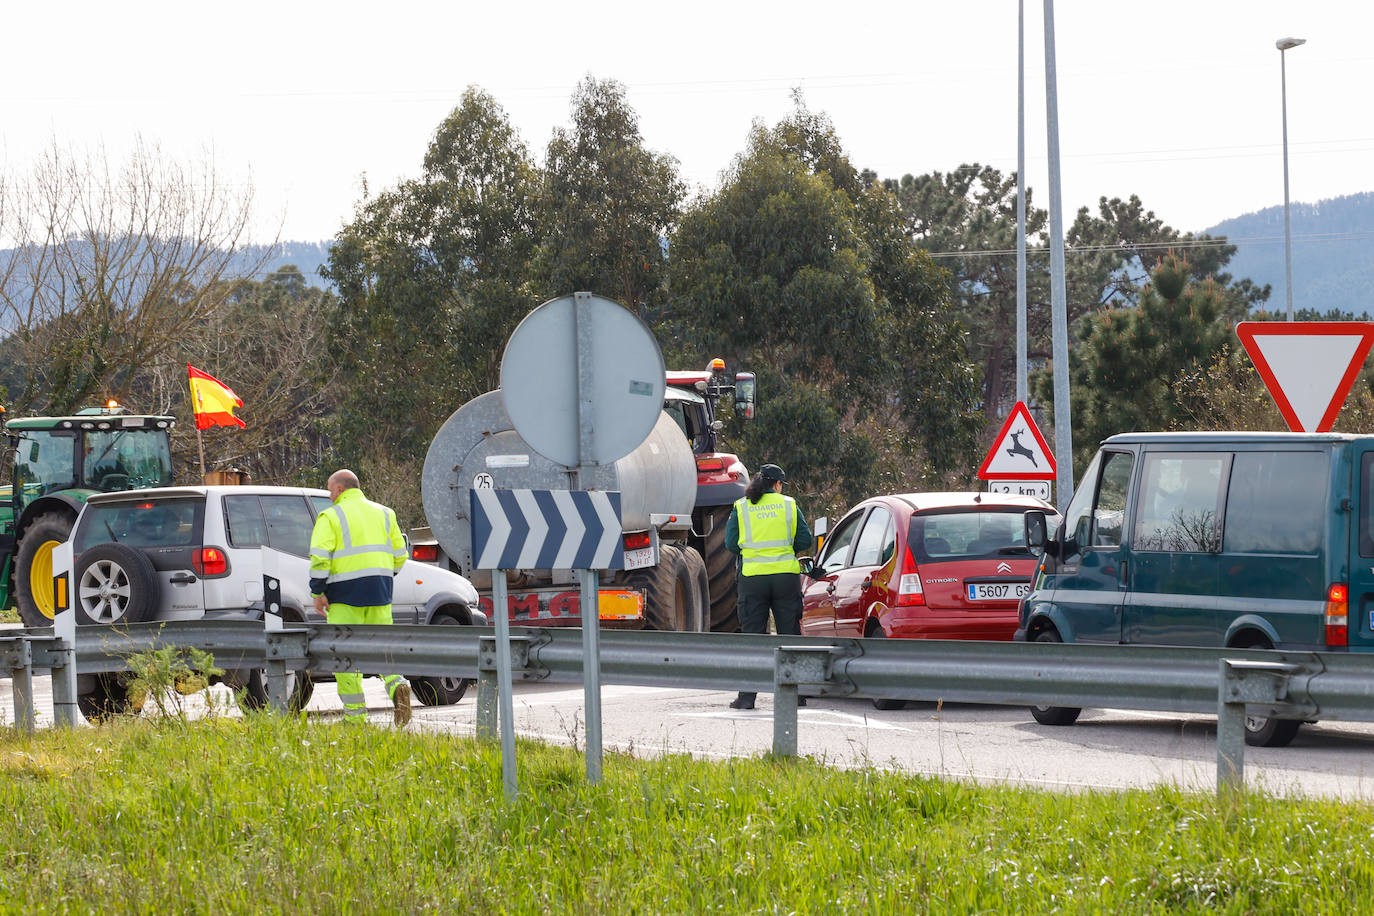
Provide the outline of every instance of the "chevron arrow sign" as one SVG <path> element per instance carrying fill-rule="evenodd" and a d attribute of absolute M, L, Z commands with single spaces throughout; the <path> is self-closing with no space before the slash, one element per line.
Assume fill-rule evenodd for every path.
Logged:
<path fill-rule="evenodd" d="M 472 545 L 475 569 L 624 569 L 624 554 L 621 519 L 621 496 L 620 492 L 511 489 L 472 489 L 471 496 Z"/>

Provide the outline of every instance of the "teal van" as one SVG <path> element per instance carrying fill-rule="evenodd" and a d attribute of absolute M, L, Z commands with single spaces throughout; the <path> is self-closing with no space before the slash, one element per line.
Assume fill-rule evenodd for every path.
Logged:
<path fill-rule="evenodd" d="M 1056 533 L 1048 538 L 1042 513 L 1026 513 L 1027 543 L 1044 551 L 1034 589 L 1022 602 L 1015 639 L 1028 641 L 1266 648 L 1300 651 L 1374 651 L 1374 435 L 1239 432 L 1127 433 L 1105 440 L 1080 481 Z M 1292 742 L 1301 722 L 1248 716 L 1245 739 L 1251 745 L 1282 746 Z M 1041 706 L 1032 710 L 1038 722 L 1054 725 L 1073 724 L 1080 709 Z"/>

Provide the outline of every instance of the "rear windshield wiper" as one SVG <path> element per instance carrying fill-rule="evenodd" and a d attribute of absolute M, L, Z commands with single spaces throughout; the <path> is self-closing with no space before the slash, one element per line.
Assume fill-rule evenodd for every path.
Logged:
<path fill-rule="evenodd" d="M 114 530 L 107 519 L 103 519 L 103 523 L 113 541 L 117 543 L 119 539 Z"/>

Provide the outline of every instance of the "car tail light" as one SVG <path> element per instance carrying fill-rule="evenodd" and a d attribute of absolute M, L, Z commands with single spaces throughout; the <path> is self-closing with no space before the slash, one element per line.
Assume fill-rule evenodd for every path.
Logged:
<path fill-rule="evenodd" d="M 651 546 L 651 540 L 649 532 L 638 532 L 624 535 L 624 547 L 626 550 L 644 548 Z"/>
<path fill-rule="evenodd" d="M 926 605 L 917 565 L 908 547 L 905 552 L 903 565 L 898 580 L 898 585 L 896 601 L 896 606 L 915 606 Z"/>
<path fill-rule="evenodd" d="M 425 544 L 416 544 L 411 546 L 411 559 L 416 561 L 425 562 L 437 562 L 438 556 L 438 549 L 437 545 Z"/>
<path fill-rule="evenodd" d="M 723 458 L 710 456 L 702 456 L 696 458 L 696 465 L 699 471 L 724 471 L 726 466 Z"/>
<path fill-rule="evenodd" d="M 206 578 L 227 576 L 229 570 L 229 564 L 227 556 L 224 551 L 216 547 L 202 547 L 193 550 L 192 564 L 193 570 L 199 575 Z"/>
<path fill-rule="evenodd" d="M 1325 604 L 1325 640 L 1327 646 L 1348 646 L 1348 586 L 1344 583 L 1335 583 L 1329 586 Z"/>

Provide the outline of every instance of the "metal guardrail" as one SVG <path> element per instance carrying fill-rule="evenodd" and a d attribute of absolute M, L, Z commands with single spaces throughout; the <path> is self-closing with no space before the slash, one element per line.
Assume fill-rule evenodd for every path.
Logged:
<path fill-rule="evenodd" d="M 775 693 L 773 751 L 781 756 L 797 754 L 797 695 L 880 698 L 1030 706 L 1102 707 L 1218 714 L 1218 788 L 1243 784 L 1245 715 L 1374 721 L 1374 654 L 1229 649 L 864 639 L 602 630 L 599 655 L 601 676 L 606 683 Z M 322 672 L 393 670 L 416 676 L 458 676 L 478 679 L 477 726 L 481 737 L 496 736 L 498 644 L 491 627 L 410 625 L 368 626 L 317 625 L 273 631 L 245 621 L 139 623 L 116 629 L 78 628 L 74 661 L 77 674 L 128 670 L 127 657 L 169 644 L 211 651 L 219 667 L 266 667 L 271 703 L 286 708 L 286 673 L 301 668 Z M 511 668 L 514 679 L 575 683 L 583 679 L 582 633 L 578 628 L 511 628 Z M 11 630 L 0 642 L 0 664 L 13 675 L 17 720 L 32 723 L 32 669 L 66 665 L 65 645 L 47 629 Z M 54 677 L 55 719 L 67 725 L 55 705 L 75 702 L 59 695 Z"/>

